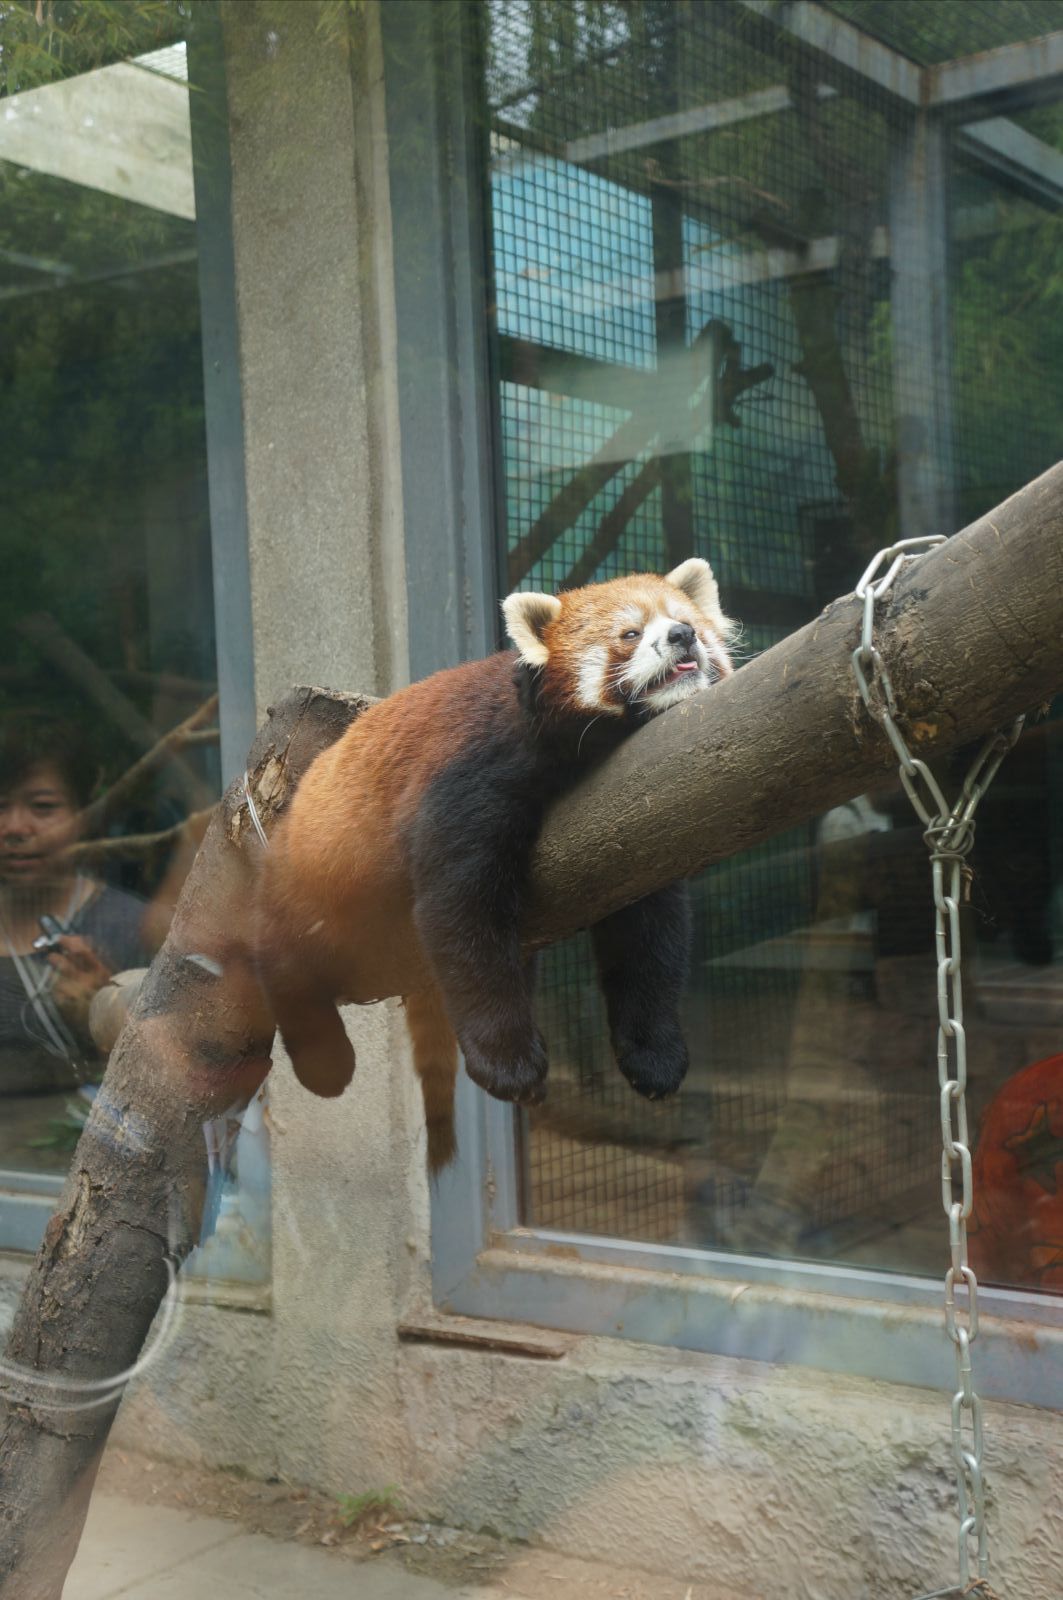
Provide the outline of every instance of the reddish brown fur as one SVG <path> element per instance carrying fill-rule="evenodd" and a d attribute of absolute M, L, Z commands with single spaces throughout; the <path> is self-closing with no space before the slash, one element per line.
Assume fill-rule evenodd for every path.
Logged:
<path fill-rule="evenodd" d="M 415 927 L 413 891 L 403 841 L 433 780 L 480 740 L 526 739 L 525 718 L 512 680 L 518 657 L 505 652 L 437 674 L 372 707 L 314 761 L 294 796 L 264 864 L 258 939 L 260 970 L 300 1081 L 319 1095 L 338 1095 L 350 1080 L 355 1060 L 333 1002 L 369 1002 L 392 995 L 407 996 L 407 1017 L 425 1100 L 432 1171 L 447 1163 L 453 1152 L 453 1091 L 458 1049 L 434 972 Z M 721 676 L 731 669 L 721 642 L 723 617 L 707 617 L 679 590 L 659 577 L 644 575 L 565 593 L 559 615 L 541 633 L 550 654 L 539 679 L 537 715 L 584 723 L 595 714 L 577 700 L 581 666 L 595 649 L 606 650 L 610 666 L 621 666 L 632 650 L 619 637 L 617 617 L 631 606 L 659 616 L 666 600 L 670 616 L 690 622 L 717 659 Z M 610 695 L 601 712 L 623 713 L 622 697 Z"/>
<path fill-rule="evenodd" d="M 305 960 L 336 985 L 334 992 L 345 1001 L 363 1003 L 412 992 L 435 982 L 412 923 L 412 895 L 399 840 L 401 829 L 410 821 L 428 784 L 469 740 L 490 701 L 510 692 L 514 658 L 501 653 L 439 673 L 412 685 L 370 708 L 308 770 L 276 835 L 264 871 L 264 899 L 270 922 L 262 937 L 280 960 L 296 945 L 300 968 Z"/>
<path fill-rule="evenodd" d="M 512 696 L 513 656 L 500 654 L 446 671 L 408 687 L 363 713 L 334 745 L 317 757 L 300 784 L 264 864 L 258 949 L 261 969 L 301 1082 L 318 1095 L 335 1096 L 348 1086 L 355 1060 L 332 1002 L 366 1003 L 391 996 L 407 996 L 407 1020 L 426 1107 L 430 1170 L 442 1168 L 454 1155 L 453 1096 L 458 1046 L 414 924 L 412 891 L 400 845 L 400 830 L 410 821 L 428 784 L 453 758 L 499 695 Z"/>

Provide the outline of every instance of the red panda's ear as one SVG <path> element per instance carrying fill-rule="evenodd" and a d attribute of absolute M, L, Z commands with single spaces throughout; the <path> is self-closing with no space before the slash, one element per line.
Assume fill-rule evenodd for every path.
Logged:
<path fill-rule="evenodd" d="M 507 634 L 516 647 L 522 661 L 533 667 L 544 666 L 548 658 L 548 650 L 541 637 L 545 628 L 561 614 L 561 602 L 557 597 L 533 592 L 515 592 L 506 598 L 502 604 Z"/>
<path fill-rule="evenodd" d="M 693 557 L 683 562 L 666 576 L 666 581 L 686 594 L 691 601 L 710 618 L 720 611 L 718 587 L 709 563 L 701 558 Z"/>
<path fill-rule="evenodd" d="M 682 591 L 705 616 L 722 639 L 726 639 L 733 630 L 733 624 L 723 614 L 720 602 L 718 587 L 709 563 L 701 558 L 693 557 L 685 561 L 666 576 L 666 581 Z"/>

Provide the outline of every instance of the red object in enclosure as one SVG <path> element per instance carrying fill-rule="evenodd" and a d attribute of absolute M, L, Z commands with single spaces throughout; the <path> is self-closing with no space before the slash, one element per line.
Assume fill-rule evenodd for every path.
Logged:
<path fill-rule="evenodd" d="M 1005 1083 L 983 1115 L 973 1162 L 974 1206 L 970 1224 L 970 1260 L 979 1280 L 1044 1289 L 1063 1290 L 1063 1054 L 1057 1054 L 1026 1067 Z"/>

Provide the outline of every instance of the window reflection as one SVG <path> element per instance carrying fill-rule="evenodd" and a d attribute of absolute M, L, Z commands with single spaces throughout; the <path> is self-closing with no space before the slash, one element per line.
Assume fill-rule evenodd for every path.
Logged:
<path fill-rule="evenodd" d="M 1063 427 L 1060 332 L 1051 262 L 1061 250 L 1063 109 L 1057 104 L 948 129 L 814 63 L 789 36 L 718 6 L 564 5 L 489 5 L 487 62 L 494 347 L 508 582 L 543 589 L 667 566 L 693 552 L 712 559 L 728 611 L 745 622 L 745 654 L 766 648 L 852 587 L 873 553 L 897 537 L 955 530 L 1051 465 Z M 932 912 L 926 851 L 904 795 L 889 785 L 705 874 L 695 885 L 699 956 L 686 1002 L 693 1068 L 677 1102 L 650 1107 L 630 1097 L 611 1062 L 587 945 L 577 940 L 545 957 L 540 1008 L 553 1059 L 549 1101 L 526 1119 L 522 1142 L 524 1221 L 545 1227 L 937 1275 L 943 1260 Z M 1058 1057 L 1063 968 L 1063 742 L 1057 717 L 1029 728 L 982 807 L 967 924 L 972 1119 L 983 1119 L 984 1216 L 971 1243 L 996 1281 L 1051 1288 L 1052 1223 L 1020 1228 L 1013 1188 L 1043 1175 L 1050 1196 L 1063 1173 L 1063 1072 Z M 891 8 L 889 26 L 911 35 L 893 42 L 917 60 L 982 48 L 954 16 L 942 38 L 919 8 Z M 967 751 L 941 772 L 958 786 Z"/>
<path fill-rule="evenodd" d="M 87 1099 L 102 1065 L 88 1025 L 91 1000 L 117 972 L 143 965 L 146 955 L 142 932 L 144 905 L 138 898 L 79 869 L 74 853 L 96 774 L 90 750 L 69 727 L 11 716 L 0 730 L 0 935 L 0 1078 L 5 1096 L 0 1134 L 0 1165 L 62 1166 L 64 1122 L 73 1136 L 86 1108 L 75 1105 L 64 1116 L 56 1102 L 74 1090 Z M 60 1113 L 52 1129 L 42 1126 L 45 1115 Z"/>
<path fill-rule="evenodd" d="M 2 629 L 6 645 L 0 695 L 0 1169 L 62 1173 L 106 1062 L 89 1024 L 90 1003 L 114 975 L 144 966 L 161 942 L 220 782 L 194 192 L 185 50 L 177 45 L 7 97 L 0 122 L 0 475 L 4 483 Z"/>

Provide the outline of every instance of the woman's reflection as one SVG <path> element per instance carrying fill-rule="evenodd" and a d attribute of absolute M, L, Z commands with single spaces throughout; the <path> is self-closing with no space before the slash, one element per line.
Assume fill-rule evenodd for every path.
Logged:
<path fill-rule="evenodd" d="M 142 938 L 143 904 L 132 895 L 100 882 L 73 866 L 69 849 L 79 838 L 81 813 L 97 780 L 96 761 L 78 730 L 49 719 L 25 716 L 9 719 L 0 731 L 0 1166 L 63 1167 L 62 1134 L 49 1136 L 49 1118 L 62 1117 L 67 1095 L 89 1086 L 102 1067 L 88 1030 L 88 1008 L 93 996 L 116 971 L 143 964 L 146 957 Z"/>

